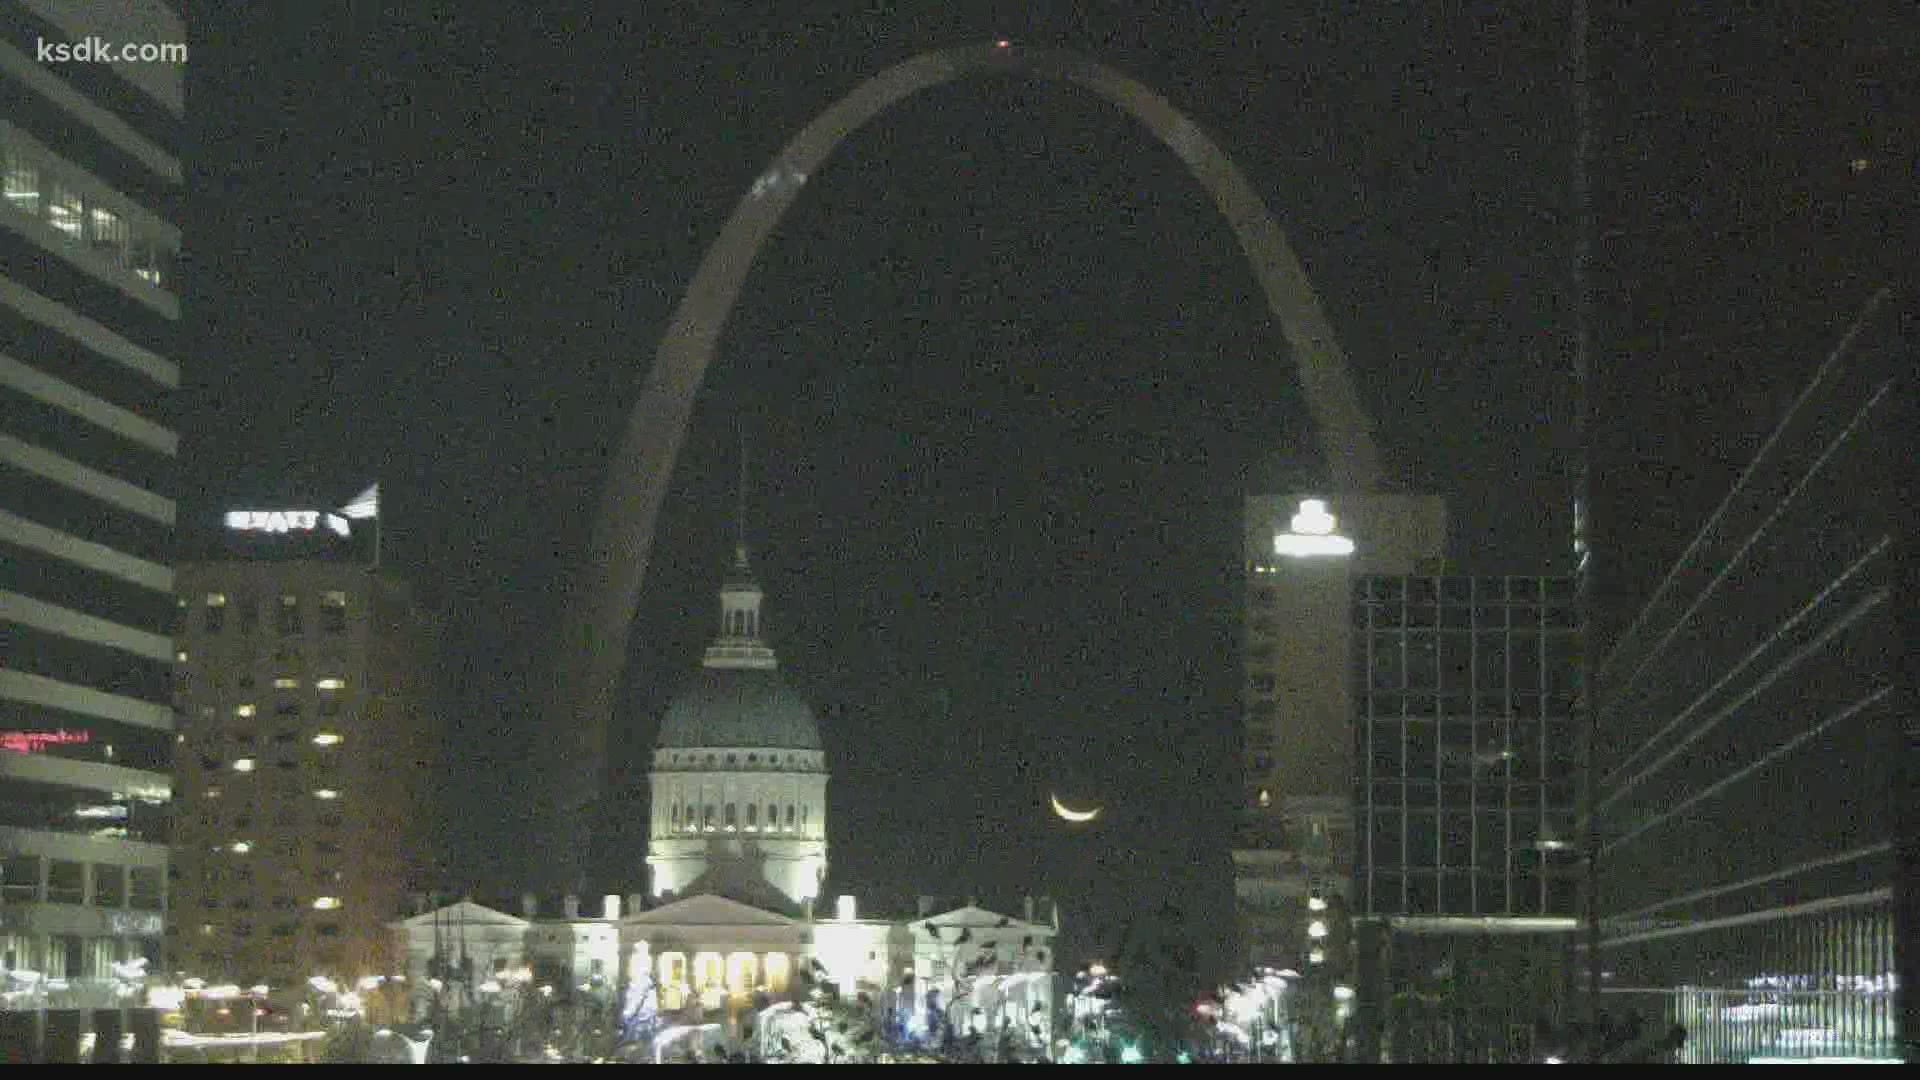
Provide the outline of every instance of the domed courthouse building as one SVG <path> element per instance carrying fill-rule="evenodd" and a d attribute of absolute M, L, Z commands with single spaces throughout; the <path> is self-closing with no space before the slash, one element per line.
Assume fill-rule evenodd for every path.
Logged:
<path fill-rule="evenodd" d="M 854 896 L 837 896 L 829 913 L 819 903 L 829 868 L 828 806 L 829 764 L 813 711 L 781 678 L 776 656 L 763 637 L 762 590 L 754 581 L 743 544 L 720 591 L 720 628 L 697 673 L 664 713 L 652 761 L 645 893 L 605 896 L 598 914 L 581 914 L 579 897 L 566 897 L 558 917 L 541 918 L 536 901 L 524 897 L 519 918 L 467 900 L 393 924 L 405 943 L 411 985 L 424 985 L 437 960 L 457 955 L 476 970 L 572 985 L 598 978 L 619 985 L 649 974 L 658 989 L 660 1008 L 681 1023 L 723 1022 L 735 1037 L 746 1033 L 755 997 L 778 1002 L 803 989 L 799 974 L 811 971 L 835 984 L 845 997 L 864 991 L 902 1017 L 907 1030 L 926 1033 L 930 1008 L 958 1030 L 1041 1027 L 1037 1050 L 1050 1039 L 1053 951 L 1059 916 L 1049 901 L 1026 898 L 1021 918 L 989 910 L 972 901 L 945 905 L 923 896 L 913 918 L 862 918 Z"/>
<path fill-rule="evenodd" d="M 771 887 L 790 905 L 804 906 L 818 898 L 827 870 L 827 763 L 817 724 L 810 707 L 781 679 L 775 654 L 761 637 L 763 592 L 753 580 L 743 545 L 721 590 L 721 632 L 707 650 L 698 677 L 672 701 L 663 720 L 650 775 L 649 895 L 657 900 L 706 892 L 751 894 Z"/>

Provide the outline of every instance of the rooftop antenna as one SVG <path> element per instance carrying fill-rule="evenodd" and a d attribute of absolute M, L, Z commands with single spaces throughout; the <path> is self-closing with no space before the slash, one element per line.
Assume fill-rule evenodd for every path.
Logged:
<path fill-rule="evenodd" d="M 736 557 L 739 564 L 745 566 L 747 555 L 747 523 L 748 459 L 746 434 L 743 422 L 738 431 L 740 448 L 739 463 L 739 480 L 736 513 Z"/>

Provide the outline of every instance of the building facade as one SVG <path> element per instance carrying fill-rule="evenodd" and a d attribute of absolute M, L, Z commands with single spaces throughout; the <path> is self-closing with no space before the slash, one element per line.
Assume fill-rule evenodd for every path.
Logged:
<path fill-rule="evenodd" d="M 431 883 L 441 735 L 430 684 L 438 628 L 403 582 L 350 561 L 260 560 L 184 564 L 178 572 L 180 621 L 177 700 L 182 721 L 174 757 L 178 811 L 175 826 L 173 951 L 177 971 L 209 981 L 298 988 L 317 974 L 351 985 L 362 978 L 398 972 L 387 924 Z"/>
<path fill-rule="evenodd" d="M 597 914 L 582 914 L 577 898 L 564 899 L 561 911 L 543 918 L 529 900 L 518 917 L 467 899 L 392 923 L 418 1017 L 438 1007 L 459 1011 L 525 985 L 622 991 L 642 975 L 653 980 L 663 1029 L 717 1023 L 727 1042 L 768 1053 L 765 1040 L 787 1034 L 798 1047 L 807 1045 L 804 1015 L 792 1009 L 818 981 L 832 984 L 844 1000 L 866 999 L 902 1040 L 938 1040 L 942 1024 L 961 1034 L 1006 1032 L 1025 1057 L 1045 1056 L 1053 1035 L 1053 946 L 1060 926 L 1051 901 L 1029 897 L 1016 917 L 969 902 L 950 909 L 924 897 L 915 918 L 862 916 L 852 896 L 837 897 L 831 913 L 789 913 L 761 908 L 715 894 L 698 894 L 644 909 L 607 895 Z"/>
<path fill-rule="evenodd" d="M 1570 715 L 1577 667 L 1577 610 L 1572 579 L 1562 577 L 1382 575 L 1358 578 L 1353 591 L 1356 813 L 1352 914 L 1355 918 L 1357 1011 L 1362 1059 L 1523 1062 L 1532 1060 L 1536 1021 L 1564 1019 L 1581 866 L 1573 840 L 1575 767 L 1579 745 Z M 1452 1014 L 1443 1033 L 1411 1009 L 1390 1007 L 1411 994 L 1445 1001 Z"/>
<path fill-rule="evenodd" d="M 1251 966 L 1315 971 L 1338 979 L 1348 962 L 1346 922 L 1352 873 L 1354 776 L 1352 581 L 1361 574 L 1405 574 L 1436 567 L 1446 551 L 1445 509 L 1439 498 L 1389 494 L 1303 494 L 1249 498 L 1245 516 L 1246 601 L 1243 646 L 1243 785 L 1234 853 L 1239 929 Z"/>
<path fill-rule="evenodd" d="M 1604 1010 L 1631 1011 L 1688 1029 L 1681 1061 L 1894 1060 L 1913 1055 L 1915 716 L 1912 664 L 1911 479 L 1916 323 L 1911 297 L 1883 293 L 1848 329 L 1598 671 L 1593 842 L 1598 845 L 1598 978 Z"/>
<path fill-rule="evenodd" d="M 1354 914 L 1370 918 L 1574 918 L 1578 881 L 1572 839 L 1577 741 L 1571 719 L 1577 620 L 1571 579 L 1556 577 L 1461 577 L 1370 576 L 1355 581 L 1355 759 L 1358 765 Z"/>
<path fill-rule="evenodd" d="M 0 475 L 0 1019 L 8 1046 L 41 1045 L 41 1020 L 14 1022 L 12 1011 L 87 1008 L 123 1003 L 129 977 L 162 966 L 173 718 L 168 696 L 177 435 L 167 420 L 166 401 L 180 383 L 180 283 L 175 273 L 183 205 L 184 25 L 167 5 L 149 0 L 112 4 L 20 0 L 0 5 Z M 153 45 L 152 62 L 48 62 L 40 47 L 89 39 Z"/>

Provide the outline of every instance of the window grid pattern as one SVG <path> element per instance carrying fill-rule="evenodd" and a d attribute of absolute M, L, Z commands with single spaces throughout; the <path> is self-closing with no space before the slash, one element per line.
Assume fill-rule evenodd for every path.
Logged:
<path fill-rule="evenodd" d="M 1361 911 L 1372 916 L 1567 916 L 1575 913 L 1576 859 L 1559 842 L 1571 833 L 1574 751 L 1569 709 L 1574 671 L 1573 583 L 1563 578 L 1374 576 L 1356 580 L 1354 601 L 1357 788 L 1355 802 L 1362 817 L 1354 838 Z"/>

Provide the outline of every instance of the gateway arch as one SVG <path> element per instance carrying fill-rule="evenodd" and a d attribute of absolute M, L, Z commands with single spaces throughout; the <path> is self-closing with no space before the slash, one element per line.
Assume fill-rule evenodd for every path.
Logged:
<path fill-rule="evenodd" d="M 811 177 L 848 136 L 888 109 L 923 90 L 965 78 L 1015 73 L 1083 86 L 1136 120 L 1173 151 L 1206 191 L 1232 230 L 1288 342 L 1316 428 L 1327 480 L 1336 491 L 1369 491 L 1376 486 L 1379 466 L 1373 437 L 1333 331 L 1282 230 L 1240 171 L 1193 122 L 1145 85 L 1083 57 L 1052 50 L 1026 50 L 1002 43 L 925 53 L 873 76 L 819 114 L 780 151 L 745 194 L 706 254 L 659 344 L 652 369 L 613 457 L 590 547 L 566 598 L 548 709 L 551 758 L 542 770 L 547 852 L 559 879 L 576 882 L 586 869 L 587 813 L 600 795 L 610 722 L 659 516 L 700 386 L 727 320 L 762 246 Z"/>

